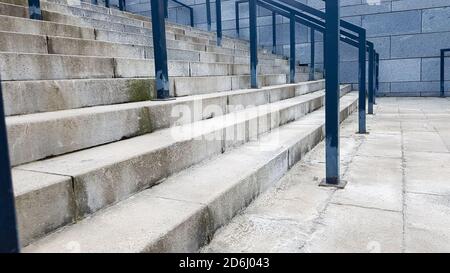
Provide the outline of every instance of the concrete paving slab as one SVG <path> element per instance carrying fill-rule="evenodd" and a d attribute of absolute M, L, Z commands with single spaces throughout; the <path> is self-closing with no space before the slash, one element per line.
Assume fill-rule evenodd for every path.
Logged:
<path fill-rule="evenodd" d="M 356 156 L 351 163 L 348 170 L 343 178 L 348 183 L 345 189 L 336 192 L 332 199 L 332 203 L 347 204 L 364 207 L 376 208 L 385 210 L 402 211 L 402 163 L 401 158 L 369 157 L 361 156 Z"/>
<path fill-rule="evenodd" d="M 442 196 L 423 194 L 419 194 L 407 193 L 405 198 L 406 202 L 406 209 L 405 213 L 406 217 L 405 234 L 405 250 L 408 252 L 450 252 L 450 196 Z"/>
<path fill-rule="evenodd" d="M 363 252 L 401 252 L 402 248 L 402 213 L 396 212 L 350 206 L 346 206 L 330 204 L 323 216 L 319 221 L 319 225 L 316 231 L 312 234 L 311 239 L 304 245 L 303 252 Z"/>
<path fill-rule="evenodd" d="M 449 152 L 447 147 L 438 133 L 433 131 L 425 132 L 408 131 L 404 131 L 403 137 L 404 141 L 404 147 L 406 152 Z"/>
<path fill-rule="evenodd" d="M 411 192 L 445 195 L 450 196 L 450 185 L 449 181 L 450 173 L 450 153 L 413 152 L 409 152 L 405 154 L 406 161 L 405 176 L 406 190 Z"/>
<path fill-rule="evenodd" d="M 362 146 L 359 152 L 359 155 L 364 156 L 373 156 L 386 157 L 399 158 L 402 156 L 401 151 L 401 136 L 399 135 L 385 134 L 381 134 L 377 132 L 371 132 L 367 137 L 367 141 L 365 145 Z"/>

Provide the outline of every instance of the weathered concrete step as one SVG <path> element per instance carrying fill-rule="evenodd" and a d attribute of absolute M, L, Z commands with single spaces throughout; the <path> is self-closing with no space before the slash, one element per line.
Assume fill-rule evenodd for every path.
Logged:
<path fill-rule="evenodd" d="M 306 153 L 324 137 L 324 111 L 322 109 L 284 126 L 273 130 L 259 139 L 205 162 L 171 176 L 162 183 L 140 193 L 73 225 L 64 228 L 24 248 L 24 252 L 67 252 L 75 250 L 81 252 L 194 252 L 207 243 L 217 229 L 229 222 L 236 213 L 247 206 L 257 196 L 275 182 Z M 357 94 L 349 94 L 341 99 L 341 121 L 357 108 Z"/>
<path fill-rule="evenodd" d="M 90 16 L 89 11 L 95 12 L 99 18 L 112 18 L 114 22 L 122 22 L 126 24 L 142 27 L 151 28 L 151 23 L 148 17 L 138 15 L 127 12 L 123 12 L 113 8 L 110 9 L 84 2 L 67 4 L 67 1 L 51 0 L 53 1 L 43 1 L 41 6 L 45 9 L 62 12 L 66 11 L 66 13 L 70 14 L 74 12 L 78 15 Z M 166 22 L 166 30 L 168 33 L 179 34 L 184 34 L 188 33 L 210 39 L 211 40 L 216 40 L 215 33 L 206 31 L 188 26 L 177 24 L 178 23 Z M 222 37 L 225 45 L 229 43 L 235 43 L 237 48 L 247 49 L 249 44 L 248 41 L 226 37 Z M 1 2 L 27 7 L 28 3 L 22 0 L 6 0 Z M 123 20 L 127 21 L 129 22 L 123 22 Z"/>
<path fill-rule="evenodd" d="M 53 227 L 63 226 L 86 217 L 92 213 L 122 200 L 157 183 L 162 179 L 209 158 L 213 157 L 251 140 L 257 139 L 259 135 L 299 118 L 323 105 L 324 91 L 314 93 L 248 109 L 186 125 L 160 130 L 150 134 L 57 157 L 20 166 L 13 169 L 14 175 L 15 187 L 26 184 L 21 173 L 16 170 L 39 172 L 56 175 L 48 178 L 34 179 L 28 185 L 33 184 L 34 191 L 16 190 L 24 193 L 15 200 L 25 200 L 24 204 L 17 202 L 18 214 L 22 243 L 26 244 L 50 232 Z M 29 219 L 25 216 L 32 214 L 37 218 Z M 33 219 L 41 219 L 36 223 L 27 221 Z M 59 198 L 58 202 L 52 202 L 53 198 Z M 73 189 L 69 192 L 65 191 L 68 187 Z M 32 196 L 39 193 L 37 198 Z M 46 204 L 39 204 L 43 200 Z M 53 203 L 58 207 L 51 207 Z"/>
<path fill-rule="evenodd" d="M 235 107 L 239 106 L 243 108 L 265 104 L 319 90 L 323 88 L 323 81 L 317 82 L 263 88 L 254 90 L 232 91 L 200 96 L 193 96 L 180 98 L 175 101 L 165 102 L 148 101 L 133 103 L 92 107 L 61 111 L 8 117 L 6 121 L 8 130 L 11 164 L 16 165 L 34 161 L 44 158 L 88 148 L 123 139 L 150 133 L 156 130 L 189 123 L 222 115 L 235 111 Z"/>
<path fill-rule="evenodd" d="M 3 97 L 6 115 L 10 116 L 72 109 L 93 106 L 106 105 L 149 100 L 155 98 L 153 78 L 131 78 L 119 79 L 95 79 L 32 81 L 3 81 Z M 250 88 L 250 76 L 245 75 L 241 76 L 221 76 L 199 77 L 170 77 L 170 88 L 172 96 L 182 96 L 211 93 Z M 285 74 L 265 74 L 258 77 L 259 87 L 284 84 L 288 82 Z M 308 80 L 307 75 L 303 74 L 302 78 L 297 78 L 298 82 Z"/>
<path fill-rule="evenodd" d="M 0 52 L 28 53 L 32 53 L 68 55 L 93 56 L 128 58 L 153 59 L 154 55 L 154 50 L 153 46 L 143 46 L 132 44 L 113 43 L 95 40 L 91 40 L 52 36 L 37 35 L 0 31 Z M 249 64 L 249 56 L 236 56 L 232 55 L 201 51 L 168 48 L 168 56 L 169 60 L 180 60 L 198 62 L 219 62 L 245 64 Z M 260 53 L 260 64 L 288 65 L 288 61 L 283 59 L 268 58 Z"/>
<path fill-rule="evenodd" d="M 50 22 L 26 19 L 26 18 L 13 17 L 0 15 L 0 21 L 3 21 L 0 25 L 0 31 L 7 32 L 16 32 L 16 36 L 20 34 L 28 34 L 76 38 L 88 40 L 95 40 L 107 42 L 133 44 L 133 45 L 144 46 L 152 45 L 153 41 L 151 36 L 123 32 L 102 30 L 85 27 L 80 27 Z M 171 39 L 167 39 L 167 44 L 168 48 L 211 52 L 239 56 L 249 56 L 248 48 L 244 49 L 233 49 L 214 46 Z M 259 49 L 259 58 L 264 59 L 283 59 L 284 57 L 271 54 L 266 49 Z M 19 44 L 21 40 L 10 40 L 17 37 L 11 37 L 3 43 Z M 19 45 L 19 49 L 29 47 L 29 44 Z"/>
<path fill-rule="evenodd" d="M 0 22 L 1 20 L 0 29 L 1 31 L 23 33 L 41 35 L 49 35 L 69 37 L 85 39 L 95 39 L 95 30 L 92 28 L 81 27 L 56 23 L 37 20 L 33 20 L 24 18 L 15 17 L 0 15 Z"/>
<path fill-rule="evenodd" d="M 107 57 L 75 56 L 48 54 L 7 53 L 0 53 L 0 70 L 3 80 L 9 81 L 24 80 L 47 80 L 101 78 L 123 78 L 146 77 L 154 77 L 154 61 L 150 59 L 115 58 Z M 176 61 L 168 61 L 169 76 L 175 77 L 204 76 L 219 76 L 242 75 L 250 74 L 250 66 L 243 64 L 215 63 Z M 258 73 L 267 74 L 287 73 L 290 67 L 286 65 L 265 65 L 258 67 Z"/>
<path fill-rule="evenodd" d="M 44 20 L 47 21 L 86 27 L 91 27 L 99 29 L 119 31 L 129 33 L 152 35 L 151 31 L 150 24 L 143 21 L 107 14 L 97 12 L 83 9 L 73 6 L 68 6 L 43 2 L 42 5 L 42 12 Z M 189 41 L 190 42 L 207 44 L 211 45 L 215 45 L 216 39 L 210 35 L 195 35 L 194 31 L 192 36 L 182 29 L 168 26 L 167 33 L 169 39 Z M 0 14 L 11 16 L 27 18 L 28 14 L 27 7 L 8 4 L 0 2 Z M 226 48 L 248 49 L 248 43 L 243 40 L 224 38 L 222 46 Z M 47 6 L 51 6 L 51 10 L 47 10 Z"/>
<path fill-rule="evenodd" d="M 56 4 L 51 2 L 46 2 L 42 5 L 43 9 L 53 12 L 61 13 L 67 15 L 88 17 L 88 18 L 117 23 L 124 24 L 137 27 L 151 29 L 151 24 L 148 17 L 146 17 L 139 19 L 119 15 L 111 11 L 115 9 L 98 10 L 97 7 L 93 9 L 87 7 L 93 7 L 88 5 L 80 6 L 69 5 L 68 4 L 60 1 Z M 211 41 L 211 45 L 215 43 L 216 37 L 214 33 L 200 30 L 193 28 L 171 23 L 167 23 L 166 31 L 179 35 L 193 34 L 197 37 L 206 39 Z M 247 41 L 233 38 L 224 37 L 222 41 L 224 47 L 233 48 L 248 48 L 249 44 Z M 141 31 L 141 33 L 148 33 L 148 31 Z"/>

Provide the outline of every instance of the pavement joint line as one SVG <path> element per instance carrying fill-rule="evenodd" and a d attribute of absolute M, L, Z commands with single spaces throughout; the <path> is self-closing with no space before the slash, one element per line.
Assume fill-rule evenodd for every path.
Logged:
<path fill-rule="evenodd" d="M 431 125 L 434 130 L 439 136 L 442 142 L 447 149 L 448 150 L 447 153 L 450 152 L 450 146 L 448 145 L 447 144 L 444 139 L 440 133 L 440 132 L 433 123 L 431 123 L 428 116 L 426 118 Z"/>
<path fill-rule="evenodd" d="M 402 159 L 401 155 L 400 157 L 396 156 L 389 156 L 373 155 L 362 154 L 360 155 L 356 155 L 356 157 L 374 158 L 385 159 Z"/>
<path fill-rule="evenodd" d="M 402 253 L 406 253 L 406 210 L 407 206 L 406 201 L 406 170 L 407 162 L 405 156 L 405 149 L 403 123 L 401 120 L 400 124 L 401 132 L 401 142 L 402 162 L 401 166 L 402 172 L 402 240 L 401 249 Z M 400 111 L 400 106 L 399 109 Z"/>
<path fill-rule="evenodd" d="M 441 197 L 450 197 L 450 195 L 446 194 L 429 193 L 422 192 L 410 191 L 405 191 L 405 193 L 419 195 L 427 195 Z"/>
<path fill-rule="evenodd" d="M 309 234 L 311 238 L 310 239 L 313 237 L 315 232 L 318 231 L 318 227 L 319 225 L 323 225 L 321 221 L 324 219 L 324 215 L 326 211 L 327 211 L 330 204 L 334 204 L 332 202 L 334 195 L 335 192 L 339 190 L 340 189 L 333 188 L 328 192 L 330 192 L 328 196 L 324 202 L 324 205 L 321 211 L 318 212 L 318 216 L 313 219 L 312 222 L 312 226 Z M 356 136 L 357 137 L 352 137 L 358 142 L 359 142 L 357 146 L 353 148 L 353 150 L 350 156 L 349 155 L 350 159 L 348 162 L 349 163 L 344 166 L 344 169 L 342 173 L 342 178 L 343 176 L 344 178 L 349 170 L 354 158 L 356 157 L 358 152 L 361 147 L 367 140 L 367 138 L 363 138 Z M 307 246 L 308 242 L 307 240 L 303 245 L 298 248 L 301 250 Z"/>
<path fill-rule="evenodd" d="M 359 205 L 347 203 L 337 202 L 332 202 L 330 203 L 335 205 L 342 206 L 347 206 L 360 208 L 364 209 L 375 210 L 387 212 L 401 213 L 403 211 L 399 210 L 384 209 L 382 208 L 372 207 Z"/>

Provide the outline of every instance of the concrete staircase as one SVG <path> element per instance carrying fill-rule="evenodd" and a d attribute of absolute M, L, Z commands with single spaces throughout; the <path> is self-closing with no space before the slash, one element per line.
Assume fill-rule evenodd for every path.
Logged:
<path fill-rule="evenodd" d="M 167 22 L 169 71 L 173 101 L 154 101 L 154 70 L 151 25 L 148 18 L 84 3 L 69 5 L 63 0 L 41 2 L 44 21 L 28 20 L 27 0 L 0 0 L 0 64 L 17 210 L 22 244 L 25 252 L 130 252 L 195 251 L 209 240 L 216 229 L 223 225 L 282 175 L 307 152 L 322 139 L 324 128 L 324 84 L 321 73 L 316 73 L 316 81 L 308 81 L 307 67 L 298 67 L 297 84 L 288 84 L 289 63 L 285 58 L 260 50 L 259 89 L 249 89 L 249 51 L 247 42 L 226 37 L 222 47 L 216 47 L 215 34 Z M 342 120 L 355 109 L 357 96 L 350 92 L 350 86 L 342 86 Z"/>

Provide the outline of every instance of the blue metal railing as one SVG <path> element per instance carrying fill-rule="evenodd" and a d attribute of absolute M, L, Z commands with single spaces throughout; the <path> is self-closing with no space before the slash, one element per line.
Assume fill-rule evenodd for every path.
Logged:
<path fill-rule="evenodd" d="M 15 210 L 15 205 L 11 173 L 11 169 L 8 148 L 7 130 L 6 128 L 4 111 L 3 98 L 1 79 L 0 80 L 0 150 L 0 175 L 1 173 L 0 182 L 0 253 L 14 253 L 19 252 L 20 248 L 19 244 Z"/>
<path fill-rule="evenodd" d="M 42 12 L 40 6 L 40 0 L 28 0 L 29 8 L 29 15 L 30 19 L 41 20 L 42 20 Z"/>
<path fill-rule="evenodd" d="M 340 0 L 330 0 L 325 2 L 325 12 L 317 10 L 294 0 L 246 0 L 249 4 L 250 50 L 251 86 L 257 87 L 258 46 L 257 41 L 257 6 L 261 6 L 272 11 L 273 33 L 273 48 L 276 52 L 276 16 L 280 15 L 290 19 L 291 71 L 291 82 L 295 77 L 295 27 L 296 23 L 302 24 L 311 28 L 311 40 L 314 44 L 314 36 L 316 31 L 324 34 L 324 64 L 326 75 L 326 101 L 325 105 L 326 149 L 326 177 L 323 182 L 327 185 L 337 185 L 341 183 L 339 173 L 339 120 L 339 97 L 340 92 L 339 69 L 339 47 L 340 41 L 347 43 L 359 49 L 359 133 L 366 133 L 365 109 L 366 99 L 366 53 L 369 52 L 369 110 L 375 102 L 376 93 L 379 87 L 379 56 L 374 49 L 374 45 L 366 40 L 366 32 L 363 28 L 341 20 L 339 14 Z M 15 214 L 14 200 L 5 121 L 2 96 L 0 96 L 0 166 L 2 177 L 0 184 L 0 252 L 19 252 L 19 244 Z M 156 93 L 156 100 L 162 100 L 172 99 L 170 97 L 166 39 L 165 20 L 167 13 L 167 0 L 151 0 L 153 44 L 154 50 Z M 222 35 L 221 0 L 216 0 L 217 33 L 217 44 L 221 45 Z M 39 0 L 29 0 L 30 14 L 31 19 L 42 19 Z M 208 29 L 211 29 L 211 20 L 210 1 L 206 0 Z M 441 88 L 443 88 L 442 78 L 445 71 L 442 64 L 441 73 Z M 314 68 L 314 49 L 311 49 L 311 58 Z M 443 62 L 445 49 L 441 56 L 441 65 Z M 191 25 L 193 25 L 193 16 L 191 12 Z M 123 7 L 125 10 L 125 0 L 123 0 Z M 0 95 L 2 94 L 0 80 Z M 105 2 L 109 7 L 109 0 Z"/>
<path fill-rule="evenodd" d="M 216 12 L 216 29 L 217 41 L 217 45 L 220 46 L 222 45 L 223 34 L 222 27 L 222 4 L 221 0 L 216 0 L 215 4 L 217 5 L 215 6 Z M 211 8 L 211 4 L 210 0 L 206 0 L 205 4 L 206 8 L 206 12 L 207 26 L 208 31 L 212 31 L 212 23 Z"/>
<path fill-rule="evenodd" d="M 188 5 L 185 4 L 177 0 L 170 0 L 171 1 L 183 7 L 184 8 L 188 9 L 190 17 L 190 26 L 193 27 L 194 27 L 194 12 L 193 8 Z M 168 11 L 169 7 L 168 2 L 169 0 L 163 0 L 165 1 L 164 5 L 165 9 L 164 15 L 165 13 L 165 18 L 168 18 Z"/>
<path fill-rule="evenodd" d="M 450 52 L 450 48 L 446 49 L 441 49 L 440 60 L 440 95 L 441 97 L 445 97 L 445 56 L 446 58 L 445 54 L 446 52 Z"/>
<path fill-rule="evenodd" d="M 374 79 L 375 63 L 375 58 L 370 56 L 374 56 L 376 53 L 373 47 L 373 43 L 366 41 L 366 31 L 362 28 L 353 24 L 341 20 L 340 40 L 359 49 L 359 133 L 366 133 L 366 57 L 366 50 L 369 54 L 369 95 L 372 97 L 369 100 L 369 114 L 373 114 L 373 105 L 375 101 Z M 299 23 L 311 28 L 311 30 L 318 31 L 324 34 L 326 29 L 324 21 L 317 18 L 323 18 L 325 13 L 313 9 L 313 13 L 309 15 L 294 9 L 282 3 L 284 1 L 261 0 L 257 0 L 256 4 L 260 6 L 287 18 L 292 19 L 292 14 L 295 14 L 295 20 Z M 295 39 L 290 39 L 291 57 L 291 66 L 290 75 L 295 75 L 295 64 L 294 57 Z M 312 8 L 299 3 L 298 8 L 308 11 Z M 248 2 L 248 0 L 242 0 L 237 2 L 236 7 L 244 3 Z M 311 45 L 311 55 L 316 53 L 314 51 L 315 44 Z M 238 9 L 236 12 L 236 20 L 239 21 L 240 15 Z M 256 73 L 252 73 L 252 77 L 257 77 Z M 258 80 L 252 80 L 254 84 Z M 310 66 L 315 67 L 314 63 Z M 239 23 L 235 25 L 240 26 Z"/>

